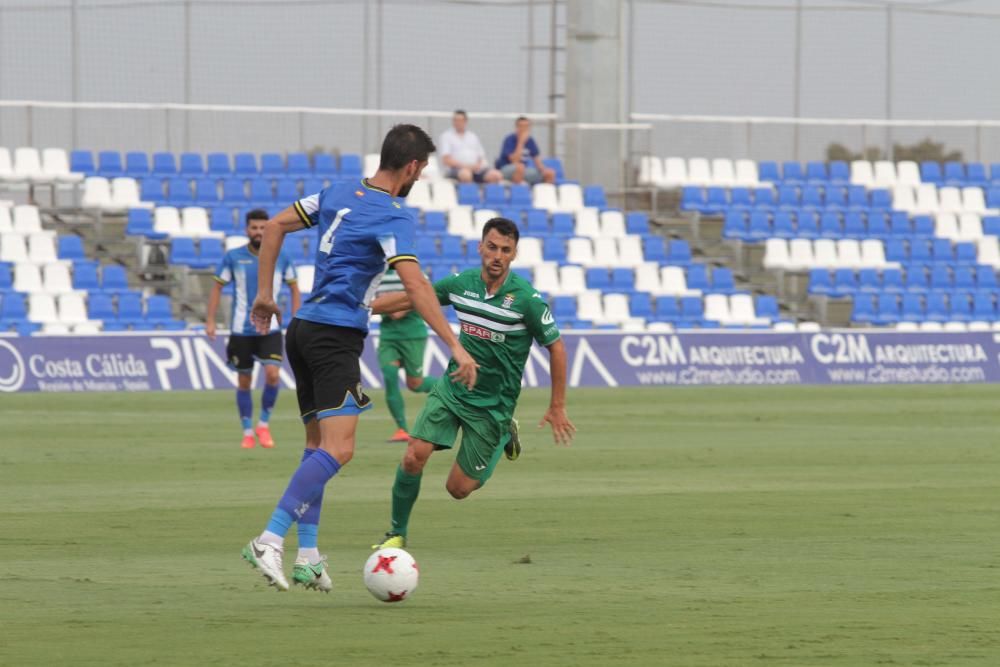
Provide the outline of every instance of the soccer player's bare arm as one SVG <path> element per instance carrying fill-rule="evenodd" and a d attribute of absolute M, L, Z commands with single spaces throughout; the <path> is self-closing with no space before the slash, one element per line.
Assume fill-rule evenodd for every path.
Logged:
<path fill-rule="evenodd" d="M 576 431 L 575 425 L 570 421 L 566 412 L 566 388 L 567 356 L 564 344 L 561 337 L 547 347 L 550 357 L 551 391 L 550 405 L 539 423 L 539 427 L 543 426 L 546 422 L 550 424 L 556 444 L 569 446 Z"/>
<path fill-rule="evenodd" d="M 373 314 L 387 315 L 412 310 L 413 306 L 409 296 L 406 292 L 392 292 L 394 293 L 385 294 L 373 300 L 371 306 Z"/>
<path fill-rule="evenodd" d="M 216 320 L 218 307 L 221 297 L 223 286 L 220 282 L 214 281 L 209 297 L 206 309 L 206 334 L 210 340 L 215 340 L 217 327 Z"/>
<path fill-rule="evenodd" d="M 273 291 L 274 272 L 285 235 L 307 227 L 296 207 L 288 207 L 269 220 L 266 224 L 259 252 L 258 285 L 257 295 L 251 310 L 251 318 L 258 333 L 265 334 L 269 332 L 272 316 L 277 316 L 280 323 L 281 312 L 274 300 Z"/>

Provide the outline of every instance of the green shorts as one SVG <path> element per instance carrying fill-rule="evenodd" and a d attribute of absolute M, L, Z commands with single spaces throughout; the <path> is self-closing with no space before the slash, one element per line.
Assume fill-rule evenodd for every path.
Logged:
<path fill-rule="evenodd" d="M 434 444 L 437 449 L 452 449 L 460 426 L 462 430 L 462 438 L 456 461 L 465 474 L 483 485 L 490 477 L 510 436 L 508 432 L 510 417 L 491 410 L 462 405 L 435 387 L 429 394 L 424 407 L 410 432 L 410 436 Z"/>
<path fill-rule="evenodd" d="M 426 337 L 417 339 L 389 340 L 380 339 L 378 346 L 378 364 L 382 367 L 399 362 L 408 377 L 422 377 L 424 356 L 427 341 Z"/>

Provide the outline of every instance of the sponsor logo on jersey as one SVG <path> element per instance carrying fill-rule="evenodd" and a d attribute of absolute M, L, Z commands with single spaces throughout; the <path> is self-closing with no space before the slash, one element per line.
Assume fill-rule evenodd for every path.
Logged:
<path fill-rule="evenodd" d="M 464 290 L 463 294 L 466 296 L 474 298 L 479 298 L 479 294 L 468 290 Z"/>
<path fill-rule="evenodd" d="M 546 308 L 541 317 L 541 322 L 543 325 L 554 324 L 555 320 L 549 308 Z"/>
<path fill-rule="evenodd" d="M 505 341 L 505 334 L 491 331 L 486 328 L 466 322 L 462 322 L 461 328 L 463 332 L 469 335 L 493 342 L 501 343 Z"/>
<path fill-rule="evenodd" d="M 358 197 L 362 197 L 364 196 L 364 192 L 361 190 L 356 190 L 354 194 Z"/>
<path fill-rule="evenodd" d="M 399 203 L 394 201 L 392 204 L 395 208 L 400 209 L 401 209 L 401 207 Z"/>
<path fill-rule="evenodd" d="M 510 294 L 504 296 L 502 304 L 502 308 L 508 309 L 512 307 L 514 300 L 514 296 Z"/>

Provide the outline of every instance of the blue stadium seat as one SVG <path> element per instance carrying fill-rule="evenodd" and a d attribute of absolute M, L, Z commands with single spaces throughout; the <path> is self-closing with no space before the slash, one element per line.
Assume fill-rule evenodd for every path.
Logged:
<path fill-rule="evenodd" d="M 793 213 L 789 211 L 780 210 L 775 212 L 771 232 L 771 236 L 785 239 L 791 239 L 797 237 L 797 225 Z"/>
<path fill-rule="evenodd" d="M 81 173 L 87 176 L 95 175 L 96 170 L 93 153 L 88 150 L 73 150 L 70 154 L 70 171 L 77 173 Z"/>
<path fill-rule="evenodd" d="M 742 208 L 751 208 L 753 204 L 750 188 L 738 186 L 730 189 L 730 210 L 737 207 Z"/>
<path fill-rule="evenodd" d="M 219 152 L 207 154 L 207 174 L 215 178 L 221 178 L 231 176 L 232 170 L 228 154 Z"/>
<path fill-rule="evenodd" d="M 954 268 L 953 285 L 954 289 L 969 292 L 976 290 L 976 273 L 974 265 L 959 265 Z"/>
<path fill-rule="evenodd" d="M 674 323 L 681 319 L 681 314 L 679 304 L 677 298 L 672 296 L 660 296 L 655 298 L 655 319 L 659 321 Z"/>
<path fill-rule="evenodd" d="M 868 269 L 861 269 L 858 273 L 858 291 L 875 293 L 882 291 L 882 281 L 877 269 L 866 268 Z"/>
<path fill-rule="evenodd" d="M 904 211 L 893 211 L 890 215 L 890 234 L 895 237 L 906 238 L 912 236 L 912 229 L 910 220 L 908 214 Z"/>
<path fill-rule="evenodd" d="M 168 183 L 168 188 L 167 203 L 172 206 L 181 207 L 192 205 L 195 201 L 191 191 L 190 180 L 186 177 L 172 177 Z"/>
<path fill-rule="evenodd" d="M 93 320 L 112 320 L 116 318 L 112 297 L 107 294 L 98 293 L 88 294 L 87 301 L 87 307 L 88 317 Z"/>
<path fill-rule="evenodd" d="M 887 240 L 891 235 L 889 216 L 885 211 L 871 211 L 867 217 L 867 231 L 868 237 Z"/>
<path fill-rule="evenodd" d="M 161 179 L 157 177 L 151 177 L 143 180 L 140 187 L 140 200 L 146 202 L 150 202 L 157 205 L 161 205 L 165 203 L 166 199 L 163 192 L 163 183 Z"/>
<path fill-rule="evenodd" d="M 234 154 L 234 161 L 233 174 L 245 178 L 258 175 L 257 161 L 255 155 L 251 153 L 242 152 Z"/>
<path fill-rule="evenodd" d="M 991 163 L 990 168 L 990 180 L 991 184 L 995 185 L 1000 184 L 1000 163 Z"/>
<path fill-rule="evenodd" d="M 686 272 L 686 283 L 689 290 L 697 290 L 703 292 L 710 292 L 709 279 L 709 273 L 707 265 L 699 263 L 688 266 Z"/>
<path fill-rule="evenodd" d="M 824 269 L 813 269 L 809 271 L 808 293 L 816 295 L 827 295 L 833 293 L 833 284 L 831 279 L 830 272 Z"/>
<path fill-rule="evenodd" d="M 966 164 L 966 186 L 986 187 L 990 182 L 986 172 L 984 163 L 975 162 Z"/>
<path fill-rule="evenodd" d="M 686 326 L 700 326 L 704 321 L 704 304 L 702 298 L 698 297 L 682 297 L 680 300 L 680 323 Z"/>
<path fill-rule="evenodd" d="M 148 156 L 145 152 L 134 151 L 125 153 L 125 176 L 138 179 L 146 177 L 150 175 L 150 168 Z"/>
<path fill-rule="evenodd" d="M 152 322 L 164 322 L 173 319 L 171 303 L 169 297 L 161 295 L 154 295 L 147 298 L 145 320 Z"/>
<path fill-rule="evenodd" d="M 186 177 L 195 178 L 205 175 L 205 169 L 201 153 L 185 152 L 180 155 L 179 174 Z"/>
<path fill-rule="evenodd" d="M 542 210 L 528 210 L 525 221 L 525 230 L 527 235 L 543 238 L 550 235 L 550 230 L 547 212 Z"/>
<path fill-rule="evenodd" d="M 798 209 L 800 205 L 800 197 L 798 188 L 790 185 L 783 185 L 778 188 L 778 206 L 781 208 Z"/>
<path fill-rule="evenodd" d="M 630 268 L 613 268 L 611 272 L 611 288 L 614 292 L 625 293 L 629 293 L 635 291 L 635 272 Z"/>
<path fill-rule="evenodd" d="M 565 240 L 561 237 L 551 236 L 543 239 L 543 261 L 553 261 L 562 264 L 566 262 L 567 252 Z"/>
<path fill-rule="evenodd" d="M 777 198 L 775 190 L 769 187 L 760 187 L 754 189 L 753 194 L 754 204 L 754 208 L 774 208 L 777 204 Z"/>
<path fill-rule="evenodd" d="M 955 186 L 960 187 L 964 186 L 966 178 L 964 165 L 960 162 L 954 161 L 945 162 L 944 169 L 944 184 L 948 186 Z"/>
<path fill-rule="evenodd" d="M 277 180 L 277 189 L 275 201 L 286 206 L 290 206 L 300 198 L 298 187 L 298 181 L 293 179 L 286 178 Z"/>
<path fill-rule="evenodd" d="M 360 155 L 351 153 L 345 153 L 340 155 L 340 166 L 339 173 L 342 180 L 360 179 L 363 175 L 363 163 Z"/>
<path fill-rule="evenodd" d="M 982 226 L 984 235 L 1000 236 L 1000 216 L 996 215 L 988 215 L 982 217 Z M 993 208 L 995 207 L 988 203 L 987 206 Z M 997 189 L 998 195 L 1000 195 L 1000 189 Z"/>
<path fill-rule="evenodd" d="M 805 180 L 809 183 L 818 184 L 825 184 L 829 179 L 827 171 L 827 166 L 824 162 L 818 161 L 809 161 L 806 166 Z"/>
<path fill-rule="evenodd" d="M 107 178 L 114 178 L 124 175 L 124 172 L 121 155 L 118 151 L 101 151 L 98 155 L 98 162 L 97 175 Z"/>
<path fill-rule="evenodd" d="M 842 187 L 837 187 L 828 185 L 825 190 L 824 197 L 824 205 L 827 210 L 836 210 L 841 211 L 848 208 L 847 193 L 846 189 Z"/>
<path fill-rule="evenodd" d="M 533 278 L 533 272 L 532 268 L 522 267 L 511 268 L 511 272 L 523 278 L 530 283 Z"/>
<path fill-rule="evenodd" d="M 896 293 L 881 293 L 877 295 L 877 310 L 875 324 L 894 324 L 900 321 L 900 305 Z"/>
<path fill-rule="evenodd" d="M 930 288 L 933 290 L 950 290 L 952 287 L 952 278 L 950 270 L 948 266 L 941 264 L 932 266 L 930 278 Z"/>
<path fill-rule="evenodd" d="M 437 261 L 440 257 L 440 252 L 438 249 L 437 238 L 429 236 L 417 236 L 416 241 L 416 250 L 418 258 L 422 261 Z"/>
<path fill-rule="evenodd" d="M 180 265 L 191 266 L 198 263 L 198 253 L 193 239 L 185 237 L 179 237 L 172 239 L 169 259 L 169 263 L 173 265 Z"/>
<path fill-rule="evenodd" d="M 220 239 L 210 238 L 202 238 L 199 242 L 199 257 L 198 268 L 215 268 L 221 261 L 225 251 L 223 243 Z"/>
<path fill-rule="evenodd" d="M 874 210 L 892 210 L 892 195 L 890 191 L 885 189 L 875 189 L 870 191 L 869 195 L 870 197 L 870 208 Z"/>
<path fill-rule="evenodd" d="M 875 320 L 875 294 L 869 294 L 859 293 L 854 295 L 854 303 L 851 309 L 851 321 L 863 324 L 872 324 Z"/>
<path fill-rule="evenodd" d="M 691 264 L 692 258 L 692 253 L 689 243 L 685 240 L 670 240 L 667 259 L 667 263 L 672 265 L 685 266 Z"/>
<path fill-rule="evenodd" d="M 319 240 L 317 234 L 313 233 L 305 234 L 305 241 L 303 249 L 303 259 L 306 263 L 310 264 L 314 263 L 318 250 L 318 246 Z"/>
<path fill-rule="evenodd" d="M 552 300 L 552 312 L 557 321 L 564 322 L 572 321 L 576 319 L 577 309 L 577 305 L 575 297 L 571 296 L 555 296 Z"/>
<path fill-rule="evenodd" d="M 152 211 L 148 209 L 134 209 L 129 209 L 125 234 L 129 236 L 161 237 L 153 232 L 153 226 Z"/>
<path fill-rule="evenodd" d="M 706 201 L 704 191 L 701 187 L 691 186 L 684 186 L 681 191 L 680 210 L 685 211 L 701 211 L 706 205 Z"/>
<path fill-rule="evenodd" d="M 758 164 L 758 177 L 761 182 L 778 182 L 782 180 L 778 170 L 777 162 L 773 161 L 760 161 Z"/>
<path fill-rule="evenodd" d="M 925 292 L 930 289 L 930 283 L 928 274 L 924 270 L 912 267 L 906 272 L 905 283 L 905 287 L 907 291 L 914 291 Z"/>
<path fill-rule="evenodd" d="M 85 259 L 86 255 L 83 243 L 81 237 L 74 235 L 60 235 L 58 238 L 58 258 L 64 260 L 76 260 Z"/>
<path fill-rule="evenodd" d="M 320 193 L 326 187 L 322 178 L 317 178 L 307 178 L 303 180 L 302 191 L 304 196 L 309 196 Z"/>
<path fill-rule="evenodd" d="M 986 265 L 978 265 L 976 272 L 976 289 L 982 291 L 1000 291 L 1000 281 L 998 281 L 996 272 L 992 266 Z"/>
<path fill-rule="evenodd" d="M 717 293 L 732 294 L 737 292 L 733 273 L 731 269 L 727 267 L 717 267 L 712 270 L 712 284 L 711 291 Z"/>
<path fill-rule="evenodd" d="M 815 185 L 807 185 L 802 189 L 801 198 L 801 208 L 821 209 L 825 207 L 825 199 L 821 188 Z"/>
<path fill-rule="evenodd" d="M 853 269 L 836 269 L 834 275 L 832 295 L 840 297 L 849 296 L 854 294 L 859 291 L 857 277 Z"/>
<path fill-rule="evenodd" d="M 839 214 L 835 212 L 829 211 L 823 213 L 821 217 L 820 236 L 823 238 L 837 239 L 842 238 L 844 234 Z"/>
<path fill-rule="evenodd" d="M 250 192 L 249 199 L 251 206 L 272 206 L 275 202 L 271 180 L 266 178 L 255 178 L 250 181 Z"/>
<path fill-rule="evenodd" d="M 945 292 L 929 292 L 927 296 L 925 316 L 925 320 L 940 322 L 945 322 L 950 320 L 950 311 Z"/>
<path fill-rule="evenodd" d="M 234 223 L 233 212 L 232 208 L 228 206 L 216 206 L 210 209 L 210 228 L 212 231 L 221 232 L 228 236 L 239 235 L 243 233 L 243 229 L 238 229 Z"/>
<path fill-rule="evenodd" d="M 5 328 L 23 321 L 27 320 L 27 312 L 26 295 L 19 292 L 10 291 L 5 293 L 0 301 L 0 323 Z"/>
<path fill-rule="evenodd" d="M 284 175 L 285 171 L 284 161 L 281 155 L 277 153 L 263 153 L 260 158 L 260 175 L 275 178 Z"/>
<path fill-rule="evenodd" d="M 584 205 L 588 207 L 596 207 L 600 209 L 608 208 L 607 201 L 605 192 L 603 186 L 599 185 L 588 185 L 583 189 Z"/>
<path fill-rule="evenodd" d="M 844 217 L 844 225 L 843 234 L 845 238 L 860 240 L 868 237 L 868 233 L 866 227 L 863 214 L 857 211 L 848 211 Z"/>
<path fill-rule="evenodd" d="M 931 161 L 925 161 L 920 163 L 920 169 L 921 181 L 925 183 L 932 183 L 938 185 L 942 184 L 944 179 L 941 171 L 941 167 L 939 163 Z"/>
<path fill-rule="evenodd" d="M 973 297 L 972 317 L 978 321 L 996 322 L 998 318 L 996 306 L 992 293 L 984 292 L 976 292 Z"/>
<path fill-rule="evenodd" d="M 449 262 L 458 263 L 464 262 L 466 258 L 466 249 L 462 238 L 458 236 L 448 235 L 441 236 L 441 244 L 440 257 L 445 263 Z"/>
<path fill-rule="evenodd" d="M 169 152 L 155 152 L 152 157 L 152 174 L 154 177 L 165 178 L 177 175 L 177 168 L 174 154 Z"/>
<path fill-rule="evenodd" d="M 87 291 L 100 289 L 98 275 L 97 264 L 89 261 L 82 261 L 74 264 L 72 275 L 72 283 L 73 289 Z M 9 278 L 9 268 L 4 265 L 0 265 L 0 273 L 1 275 L 5 269 Z M 4 281 L 0 274 L 0 291 L 5 288 Z M 10 287 L 9 280 L 6 287 Z"/>
<path fill-rule="evenodd" d="M 612 287 L 608 270 L 604 268 L 590 268 L 586 270 L 586 284 L 589 289 L 595 289 L 603 291 L 608 291 Z"/>
<path fill-rule="evenodd" d="M 195 185 L 195 193 L 194 200 L 197 205 L 205 207 L 214 207 L 220 202 L 217 183 L 216 179 L 211 177 L 201 177 L 196 180 Z"/>
<path fill-rule="evenodd" d="M 848 210 L 865 211 L 869 210 L 869 204 L 867 191 L 864 186 L 856 185 L 852 185 L 847 188 L 847 205 Z"/>
<path fill-rule="evenodd" d="M 104 292 L 121 292 L 128 291 L 128 282 L 126 269 L 123 266 L 112 264 L 102 266 L 102 282 L 101 287 Z"/>
<path fill-rule="evenodd" d="M 889 268 L 883 270 L 881 278 L 882 282 L 882 291 L 888 291 L 899 292 L 904 291 L 903 272 L 897 268 Z"/>
<path fill-rule="evenodd" d="M 957 291 L 952 294 L 950 301 L 950 311 L 949 316 L 951 321 L 968 322 L 973 320 L 973 303 L 969 293 Z"/>
<path fill-rule="evenodd" d="M 12 290 L 13 281 L 12 268 L 9 263 L 4 262 L 0 264 L 0 299 L 4 293 Z"/>
<path fill-rule="evenodd" d="M 654 313 L 651 294 L 643 292 L 634 292 L 629 295 L 629 309 L 631 317 L 642 318 L 648 320 L 654 319 Z"/>
<path fill-rule="evenodd" d="M 143 320 L 143 310 L 142 297 L 137 293 L 126 293 L 119 295 L 118 301 L 118 320 L 127 325 L 132 325 Z"/>
<path fill-rule="evenodd" d="M 934 238 L 932 244 L 932 262 L 950 262 L 954 261 L 954 252 L 952 244 L 949 239 L 939 238 Z"/>
<path fill-rule="evenodd" d="M 829 181 L 834 184 L 848 184 L 850 180 L 850 169 L 847 161 L 838 161 L 829 162 Z"/>
<path fill-rule="evenodd" d="M 424 214 L 424 229 L 426 233 L 437 235 L 446 233 L 447 229 L 447 219 L 444 212 L 436 211 L 429 211 Z"/>
<path fill-rule="evenodd" d="M 786 161 L 782 163 L 782 182 L 788 184 L 802 184 L 805 180 L 805 175 L 803 171 L 801 163 L 794 161 Z"/>
<path fill-rule="evenodd" d="M 932 250 L 931 243 L 926 240 L 920 239 L 911 239 L 910 246 L 909 261 L 926 264 L 932 262 Z"/>
<path fill-rule="evenodd" d="M 336 179 L 339 175 L 336 158 L 332 155 L 327 153 L 318 153 L 313 156 L 313 174 L 318 177 L 331 180 Z"/>
<path fill-rule="evenodd" d="M 504 185 L 500 184 L 487 184 L 484 188 L 484 205 L 486 208 L 499 209 L 507 206 L 509 201 L 507 191 Z"/>
<path fill-rule="evenodd" d="M 913 236 L 927 238 L 934 236 L 934 221 L 932 217 L 928 215 L 917 215 L 912 218 L 912 222 L 913 228 L 912 232 Z"/>
<path fill-rule="evenodd" d="M 666 248 L 666 242 L 664 238 L 660 236 L 650 236 L 643 239 L 643 251 L 644 259 L 649 262 L 662 263 L 666 263 L 668 259 Z"/>
<path fill-rule="evenodd" d="M 575 233 L 575 220 L 573 214 L 567 213 L 553 213 L 551 217 L 551 232 L 553 236 L 568 237 L 572 237 Z"/>
<path fill-rule="evenodd" d="M 954 261 L 958 264 L 974 265 L 977 261 L 977 249 L 975 244 L 971 242 L 963 242 L 954 244 Z"/>
<path fill-rule="evenodd" d="M 544 166 L 554 170 L 556 177 L 556 183 L 561 185 L 565 180 L 565 171 L 561 159 L 553 157 L 549 157 L 542 160 Z"/>
<path fill-rule="evenodd" d="M 768 295 L 758 295 L 756 299 L 755 309 L 757 317 L 766 318 L 773 322 L 780 319 L 780 313 L 778 301 L 774 296 Z"/>
<path fill-rule="evenodd" d="M 287 166 L 285 172 L 288 176 L 297 179 L 301 179 L 312 175 L 313 171 L 307 153 L 297 152 L 287 154 Z"/>
<path fill-rule="evenodd" d="M 751 241 L 761 241 L 772 236 L 770 217 L 767 211 L 759 210 L 753 210 L 750 215 L 749 225 L 744 239 Z"/>
<path fill-rule="evenodd" d="M 223 180 L 222 203 L 234 206 L 245 206 L 248 200 L 246 193 L 245 181 L 241 178 L 235 177 L 231 177 Z"/>
<path fill-rule="evenodd" d="M 457 199 L 459 205 L 463 205 L 477 207 L 481 206 L 480 190 L 479 186 L 473 183 L 460 183 L 457 187 Z"/>
<path fill-rule="evenodd" d="M 747 217 L 742 211 L 731 209 L 725 213 L 722 231 L 722 238 L 732 240 L 748 240 Z"/>
<path fill-rule="evenodd" d="M 902 304 L 900 320 L 907 322 L 920 322 L 925 319 L 924 306 L 922 297 L 920 293 L 906 293 L 902 295 Z"/>
<path fill-rule="evenodd" d="M 510 186 L 509 206 L 522 209 L 530 208 L 532 205 L 532 198 L 531 189 L 528 185 L 522 184 L 514 184 Z"/>
<path fill-rule="evenodd" d="M 796 229 L 796 236 L 800 238 L 813 239 L 820 238 L 819 216 L 813 211 L 802 211 L 798 214 Z"/>
<path fill-rule="evenodd" d="M 702 212 L 708 215 L 718 215 L 725 211 L 729 205 L 728 194 L 726 188 L 714 186 L 707 188 L 705 203 Z"/>
<path fill-rule="evenodd" d="M 885 251 L 887 262 L 905 263 L 909 261 L 909 252 L 906 243 L 901 239 L 891 239 L 885 242 Z M 871 217 L 868 222 L 871 224 Z"/>

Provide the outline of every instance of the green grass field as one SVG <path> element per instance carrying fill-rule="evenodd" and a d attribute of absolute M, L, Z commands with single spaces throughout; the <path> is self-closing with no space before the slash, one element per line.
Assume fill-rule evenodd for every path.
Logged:
<path fill-rule="evenodd" d="M 243 543 L 261 530 L 300 455 L 301 433 L 290 392 L 283 393 L 274 425 L 277 449 L 241 451 L 231 392 L 119 395 L 13 395 L 0 398 L 0 665 L 394 665 L 692 665 L 1000 665 L 1000 459 L 997 388 L 969 386 L 923 388 L 576 390 L 569 399 L 579 435 L 572 449 L 555 448 L 546 432 L 528 431 L 525 454 L 515 463 L 502 461 L 491 483 L 464 502 L 451 501 L 442 485 L 452 457 L 443 452 L 431 460 L 411 526 L 410 550 L 421 564 L 422 580 L 412 600 L 394 606 L 377 602 L 365 591 L 359 574 L 370 544 L 386 529 L 391 481 L 402 447 L 381 442 L 392 426 L 382 406 L 362 419 L 356 458 L 328 488 L 319 545 L 331 557 L 334 593 L 272 590 L 238 558 Z M 523 425 L 538 420 L 548 392 L 526 390 L 518 411 Z M 411 420 L 421 399 L 408 396 Z"/>

